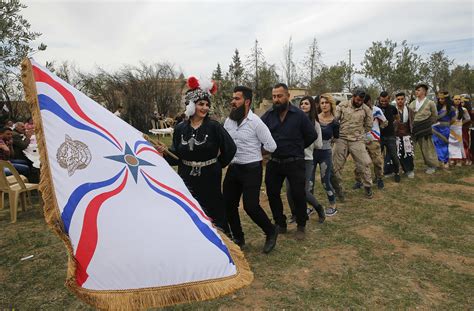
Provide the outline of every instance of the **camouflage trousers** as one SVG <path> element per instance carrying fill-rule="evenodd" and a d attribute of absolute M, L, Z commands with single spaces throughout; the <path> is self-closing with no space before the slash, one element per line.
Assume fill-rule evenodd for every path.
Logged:
<path fill-rule="evenodd" d="M 334 173 L 338 183 L 342 185 L 342 172 L 346 161 L 349 154 L 350 154 L 355 163 L 356 168 L 358 172 L 360 172 L 363 185 L 366 187 L 372 187 L 372 179 L 370 167 L 371 159 L 367 151 L 365 141 L 350 141 L 340 138 L 336 140 L 333 149 L 333 163 Z"/>
<path fill-rule="evenodd" d="M 383 177 L 383 170 L 384 160 L 381 151 L 381 146 L 379 141 L 370 141 L 366 142 L 366 148 L 371 159 L 374 167 L 375 178 L 378 179 L 382 179 Z M 362 175 L 357 169 L 357 165 L 354 171 L 355 177 L 355 181 L 362 182 Z"/>

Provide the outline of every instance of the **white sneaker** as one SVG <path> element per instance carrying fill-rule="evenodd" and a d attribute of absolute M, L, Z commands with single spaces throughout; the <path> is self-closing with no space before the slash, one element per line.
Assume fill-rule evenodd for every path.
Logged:
<path fill-rule="evenodd" d="M 430 167 L 425 171 L 427 173 L 425 174 L 430 174 L 430 175 L 435 173 L 436 172 L 436 168 Z"/>
<path fill-rule="evenodd" d="M 413 171 L 409 171 L 408 173 L 407 171 L 407 177 L 411 179 L 412 179 L 416 176 L 415 175 Z"/>

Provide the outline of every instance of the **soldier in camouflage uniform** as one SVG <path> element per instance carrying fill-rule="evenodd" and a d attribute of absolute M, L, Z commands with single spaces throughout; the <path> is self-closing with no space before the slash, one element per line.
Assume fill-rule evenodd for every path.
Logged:
<path fill-rule="evenodd" d="M 357 171 L 360 172 L 366 195 L 368 198 L 372 198 L 372 180 L 370 167 L 371 159 L 366 149 L 365 140 L 366 134 L 371 130 L 373 122 L 372 110 L 368 106 L 363 103 L 365 95 L 365 91 L 360 90 L 355 91 L 351 100 L 340 103 L 336 108 L 335 117 L 340 123 L 340 134 L 338 139 L 336 139 L 333 149 L 333 162 L 334 172 L 339 184 L 342 184 L 342 171 L 348 155 L 351 155 L 355 163 Z"/>

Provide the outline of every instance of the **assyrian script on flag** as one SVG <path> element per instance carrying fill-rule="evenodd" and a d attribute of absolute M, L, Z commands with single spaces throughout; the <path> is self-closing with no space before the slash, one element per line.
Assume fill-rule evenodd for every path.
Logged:
<path fill-rule="evenodd" d="M 23 64 L 23 81 L 28 101 L 33 104 L 32 111 L 35 121 L 41 157 L 42 174 L 41 187 L 45 201 L 45 217 L 66 243 L 71 256 L 67 284 L 79 297 L 99 308 L 144 308 L 214 298 L 249 284 L 253 276 L 240 250 L 219 233 L 188 190 L 181 179 L 150 143 L 143 138 L 143 134 L 32 60 L 25 60 Z M 28 86 L 28 77 L 31 73 L 32 86 Z"/>

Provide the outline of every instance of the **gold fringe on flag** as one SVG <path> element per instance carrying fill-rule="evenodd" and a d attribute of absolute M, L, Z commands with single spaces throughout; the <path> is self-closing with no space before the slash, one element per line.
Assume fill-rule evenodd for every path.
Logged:
<path fill-rule="evenodd" d="M 155 307 L 163 307 L 183 303 L 208 300 L 225 295 L 250 284 L 253 280 L 253 274 L 240 248 L 221 232 L 219 233 L 229 250 L 238 272 L 233 276 L 196 282 L 186 283 L 178 285 L 128 290 L 114 290 L 106 291 L 85 289 L 77 285 L 75 276 L 77 264 L 74 257 L 74 252 L 70 239 L 65 233 L 57 202 L 48 159 L 48 152 L 44 135 L 35 82 L 30 59 L 24 59 L 21 64 L 22 72 L 22 79 L 26 100 L 29 104 L 34 124 L 41 164 L 39 188 L 44 202 L 43 208 L 46 222 L 51 229 L 59 236 L 66 246 L 68 254 L 68 265 L 66 281 L 66 286 L 82 300 L 94 307 L 106 310 L 134 310 Z"/>

